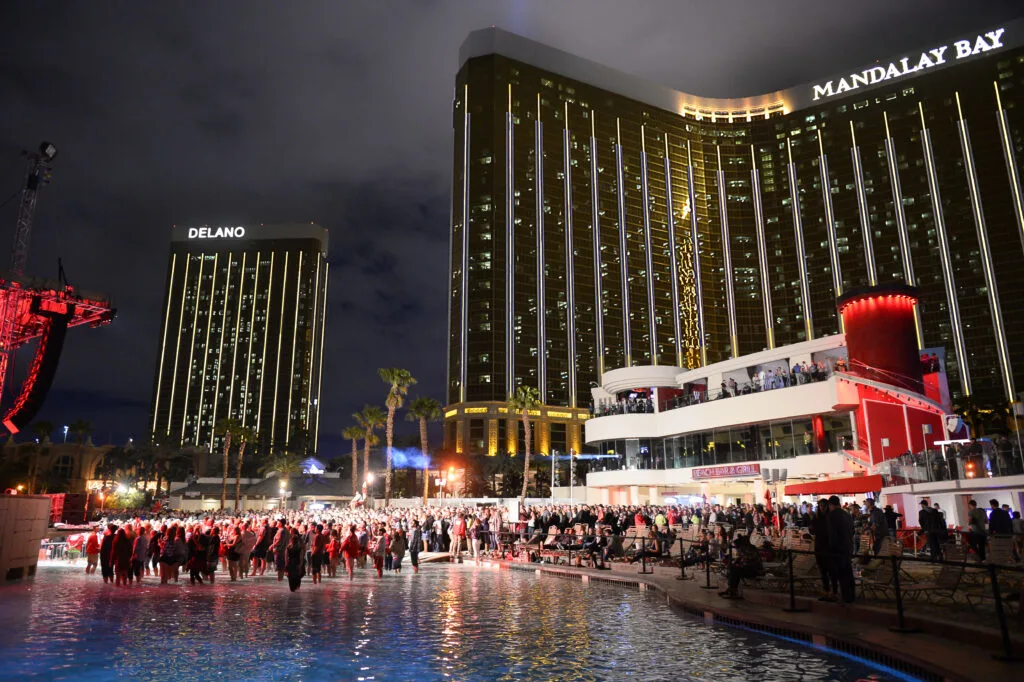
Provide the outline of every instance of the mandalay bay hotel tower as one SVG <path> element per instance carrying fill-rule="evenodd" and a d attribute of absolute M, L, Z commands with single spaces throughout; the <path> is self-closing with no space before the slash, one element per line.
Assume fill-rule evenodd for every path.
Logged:
<path fill-rule="evenodd" d="M 582 426 L 603 371 L 639 365 L 665 365 L 686 369 L 841 332 L 835 299 L 851 289 L 896 282 L 915 286 L 919 294 L 917 331 L 920 348 L 944 347 L 951 393 L 1005 406 L 1024 386 L 1024 205 L 1020 161 L 1024 152 L 1024 21 L 1019 20 L 908 48 L 904 53 L 786 90 L 737 99 L 711 99 L 670 90 L 495 28 L 472 33 L 462 46 L 453 104 L 454 160 L 452 193 L 446 447 L 466 453 L 522 452 L 522 428 L 504 404 L 517 385 L 537 387 L 543 406 L 534 413 L 536 453 L 582 451 Z"/>

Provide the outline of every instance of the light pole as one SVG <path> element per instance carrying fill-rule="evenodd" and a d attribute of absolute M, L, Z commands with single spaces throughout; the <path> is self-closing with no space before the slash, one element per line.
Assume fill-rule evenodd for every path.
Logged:
<path fill-rule="evenodd" d="M 281 485 L 279 489 L 280 497 L 279 509 L 284 512 L 285 506 L 285 501 L 288 492 L 285 486 Z"/>
<path fill-rule="evenodd" d="M 932 425 L 926 423 L 922 425 L 922 434 L 924 455 L 924 459 L 927 470 L 928 479 L 932 480 L 932 464 L 926 436 L 932 434 Z"/>
<path fill-rule="evenodd" d="M 885 461 L 885 448 L 890 445 L 890 439 L 882 437 L 881 440 L 882 460 Z"/>
<path fill-rule="evenodd" d="M 551 462 L 551 475 L 550 496 L 553 501 L 554 499 L 554 491 L 556 479 L 557 454 L 557 450 L 552 449 L 550 454 Z"/>
<path fill-rule="evenodd" d="M 64 442 L 66 444 L 69 431 L 69 427 L 68 425 L 64 425 L 63 428 Z"/>

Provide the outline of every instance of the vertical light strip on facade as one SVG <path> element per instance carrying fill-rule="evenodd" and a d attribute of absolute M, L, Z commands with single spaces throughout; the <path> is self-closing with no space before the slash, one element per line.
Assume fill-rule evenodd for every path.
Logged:
<path fill-rule="evenodd" d="M 298 322 L 300 306 L 300 299 L 303 280 L 302 267 L 304 252 L 300 250 L 297 268 L 295 307 L 295 313 L 293 323 L 293 330 L 292 353 L 289 385 L 288 404 L 286 416 L 286 425 L 285 440 L 286 446 L 290 442 L 291 430 L 291 423 L 294 389 L 295 365 L 295 356 L 297 348 L 297 340 Z M 303 426 L 308 429 L 308 424 Z"/>
<path fill-rule="evenodd" d="M 232 419 L 233 403 L 233 395 L 236 378 L 237 356 L 239 341 L 240 326 L 242 309 L 242 303 L 244 299 L 244 286 L 246 275 L 246 270 L 247 252 L 243 251 L 243 256 L 240 274 L 238 300 L 236 315 L 236 325 L 232 341 L 232 352 L 231 379 L 229 385 L 229 391 L 227 417 Z M 257 272 L 258 270 L 259 255 L 257 253 Z"/>
<path fill-rule="evenodd" d="M 217 415 L 219 403 L 219 389 L 221 377 L 223 373 L 222 359 L 223 353 L 225 330 L 227 323 L 227 313 L 231 279 L 230 278 L 233 261 L 232 254 L 229 254 L 228 264 L 225 282 L 224 299 L 220 327 L 220 335 L 218 345 L 217 355 L 215 388 L 213 406 L 211 417 L 211 426 L 215 427 L 217 419 Z M 209 444 L 212 451 L 213 444 L 214 428 L 211 428 Z"/>
<path fill-rule="evenodd" d="M 959 304 L 951 261 L 951 257 L 944 219 L 940 189 L 934 163 L 930 134 L 923 112 L 923 107 L 919 102 L 919 110 L 922 128 L 922 142 L 933 215 L 935 223 L 946 296 L 946 301 L 950 316 L 951 331 L 958 363 L 961 391 L 966 397 L 972 394 L 972 384 L 968 365 L 962 324 L 960 316 Z"/>
<path fill-rule="evenodd" d="M 673 330 L 675 343 L 676 359 L 676 366 L 684 368 L 684 359 L 682 341 L 681 313 L 679 298 L 679 280 L 680 276 L 675 231 L 674 211 L 672 191 L 671 169 L 669 152 L 668 135 L 664 134 L 664 165 L 666 196 L 666 213 L 670 262 L 670 272 Z"/>
<path fill-rule="evenodd" d="M 573 231 L 572 192 L 571 159 L 570 154 L 570 132 L 568 126 L 568 102 L 566 102 L 564 112 L 563 145 L 563 184 L 566 250 L 566 309 L 568 353 L 567 363 L 568 369 L 568 406 L 574 408 L 577 404 L 576 377 L 576 344 L 575 295 L 574 288 L 575 278 L 574 267 L 575 261 Z"/>
<path fill-rule="evenodd" d="M 869 212 L 864 184 L 860 151 L 856 141 L 853 121 L 850 121 L 851 143 L 851 151 L 860 224 L 862 235 L 866 266 L 870 285 L 873 286 L 877 285 L 877 270 L 873 245 L 873 238 L 871 231 Z"/>
<path fill-rule="evenodd" d="M 806 340 L 814 339 L 813 319 L 807 270 L 805 249 L 803 233 L 795 164 L 793 162 L 791 140 L 787 137 L 787 148 L 788 162 L 787 169 L 788 175 L 795 241 L 797 252 L 797 260 L 804 317 Z"/>
<path fill-rule="evenodd" d="M 1000 131 L 1002 147 L 1014 206 L 1014 213 L 1020 234 L 1022 244 L 1024 248 L 1024 200 L 1022 200 L 1022 191 L 1020 178 L 1017 169 L 1015 154 L 1005 111 L 1002 104 L 998 83 L 994 81 L 997 107 L 997 115 Z"/>
<path fill-rule="evenodd" d="M 696 194 L 694 184 L 695 172 L 692 160 L 691 142 L 687 139 L 687 159 L 688 197 L 690 209 L 691 235 L 693 250 L 693 261 L 695 284 L 695 294 L 697 305 L 697 319 L 702 367 L 707 365 L 707 354 L 705 321 L 703 301 L 699 227 L 696 206 Z"/>
<path fill-rule="evenodd" d="M 818 133 L 819 155 L 819 169 L 826 223 L 830 260 L 835 297 L 842 296 L 843 292 L 841 268 L 838 250 L 838 244 L 831 192 L 831 181 L 828 166 L 827 157 L 824 152 L 821 129 Z M 840 327 L 842 324 L 842 316 L 839 316 Z"/>
<path fill-rule="evenodd" d="M 250 386 L 252 379 L 251 375 L 253 367 L 252 345 L 255 334 L 256 305 L 259 291 L 259 277 L 261 262 L 261 253 L 257 251 L 251 310 L 251 316 L 249 330 L 248 349 L 246 355 L 246 370 L 244 388 L 240 399 L 242 412 L 242 426 L 246 425 L 248 410 L 248 398 L 250 391 Z"/>
<path fill-rule="evenodd" d="M 897 220 L 897 228 L 902 256 L 902 266 L 905 283 L 911 286 L 916 286 L 916 280 L 913 267 L 908 231 L 903 204 L 902 190 L 899 176 L 894 144 L 890 131 L 887 113 L 883 112 L 884 123 L 886 134 L 884 142 L 885 153 L 888 161 L 888 167 L 894 210 Z M 920 304 L 914 307 L 915 319 L 915 330 L 919 349 L 924 347 L 921 317 Z"/>
<path fill-rule="evenodd" d="M 514 236 L 514 159 L 512 101 L 512 85 L 508 84 L 508 106 L 505 118 L 505 221 L 506 225 L 505 290 L 506 305 L 505 334 L 505 389 L 506 395 L 512 395 L 515 387 L 514 376 L 514 350 L 515 346 L 514 321 L 515 300 L 514 295 L 514 273 L 515 269 Z"/>
<path fill-rule="evenodd" d="M 619 233 L 620 267 L 622 282 L 622 302 L 625 366 L 632 366 L 630 305 L 629 286 L 629 272 L 626 215 L 624 192 L 624 167 L 623 152 L 621 142 L 621 131 L 618 117 L 616 123 L 617 133 L 615 149 L 616 157 L 616 180 Z"/>
<path fill-rule="evenodd" d="M 1012 370 L 1007 344 L 996 280 L 994 276 L 990 247 L 981 199 L 977 184 L 977 176 L 968 128 L 962 114 L 958 91 L 956 97 L 958 113 L 958 128 L 966 174 L 969 186 L 971 204 L 980 250 L 984 275 L 988 292 L 989 307 L 994 328 L 997 352 L 1006 400 L 1011 401 L 1016 400 Z"/>
<path fill-rule="evenodd" d="M 325 332 L 326 326 L 326 318 L 327 308 L 326 304 L 329 279 L 329 262 L 324 262 L 324 273 L 323 296 L 324 304 L 320 329 L 319 362 L 317 384 L 316 415 L 316 425 L 313 436 L 314 446 L 314 452 L 318 451 L 319 422 L 321 411 L 321 397 Z"/>
<path fill-rule="evenodd" d="M 658 365 L 657 343 L 656 312 L 654 294 L 654 267 L 650 215 L 650 202 L 648 178 L 648 159 L 646 151 L 645 134 L 645 127 L 641 125 L 641 187 L 643 202 L 643 220 L 645 245 L 646 279 L 648 311 L 648 324 L 651 365 Z"/>
<path fill-rule="evenodd" d="M 272 409 L 270 443 L 274 445 L 276 433 L 277 401 L 279 396 L 281 355 L 284 331 L 283 323 L 285 310 L 285 297 L 286 295 L 289 260 L 290 253 L 286 251 L 285 255 L 282 279 L 280 303 L 279 328 L 279 336 L 275 362 Z"/>
<path fill-rule="evenodd" d="M 313 322 L 309 337 L 308 349 L 309 357 L 309 365 L 306 396 L 305 429 L 309 430 L 311 426 L 312 393 L 314 360 L 316 356 L 315 347 L 315 340 L 322 323 L 318 318 L 319 303 L 321 266 L 324 261 L 323 254 L 317 254 L 317 266 L 314 284 L 314 291 Z M 323 304 L 326 305 L 326 299 Z"/>
<path fill-rule="evenodd" d="M 767 247 L 761 193 L 760 178 L 754 145 L 751 145 L 751 180 L 754 208 L 755 226 L 756 230 L 760 279 L 766 335 L 767 349 L 775 349 L 771 292 L 769 281 L 770 275 L 767 254 Z"/>
<path fill-rule="evenodd" d="M 537 344 L 538 380 L 537 386 L 539 398 L 543 404 L 546 400 L 546 331 L 545 318 L 546 314 L 545 293 L 546 268 L 544 246 L 544 203 L 543 180 L 543 125 L 541 121 L 541 100 L 539 92 L 537 98 L 537 117 L 535 121 L 535 181 L 536 215 L 537 318 L 538 332 Z"/>
<path fill-rule="evenodd" d="M 463 105 L 464 109 L 463 134 L 462 228 L 461 284 L 460 327 L 460 402 L 464 402 L 466 398 L 466 386 L 468 378 L 468 305 L 469 267 L 469 234 L 470 216 L 469 212 L 470 140 L 470 113 L 468 103 L 468 83 L 464 87 Z"/>
<path fill-rule="evenodd" d="M 189 358 L 187 370 L 185 393 L 185 397 L 182 409 L 182 419 L 179 442 L 184 445 L 186 421 L 188 413 L 188 403 L 190 390 L 193 360 L 194 360 L 195 338 L 198 321 L 199 303 L 201 294 L 203 270 L 205 263 L 205 254 L 200 254 L 200 267 L 198 275 L 193 318 L 192 333 L 189 351 Z"/>
<path fill-rule="evenodd" d="M 737 322 L 737 318 L 731 250 L 731 240 L 728 221 L 727 206 L 727 191 L 724 172 L 722 168 L 720 145 L 716 145 L 717 164 L 716 177 L 719 195 L 719 214 L 721 225 L 723 260 L 727 300 L 727 306 L 728 324 L 732 357 L 739 357 Z"/>
<path fill-rule="evenodd" d="M 176 254 L 172 254 L 172 261 L 170 271 L 165 318 L 157 377 L 157 382 L 153 413 L 153 420 L 151 428 L 151 434 L 155 435 L 161 388 L 165 354 L 171 307 L 171 294 L 174 284 L 174 277 L 176 262 Z M 180 324 L 179 326 L 178 334 L 180 334 Z M 187 267 L 187 256 L 186 258 L 186 269 Z"/>
<path fill-rule="evenodd" d="M 195 432 L 194 444 L 198 446 L 202 428 L 203 408 L 207 386 L 207 371 L 210 352 L 209 344 L 216 291 L 216 280 L 218 272 L 218 264 L 219 254 L 215 254 L 210 294 L 210 301 L 207 318 L 205 339 L 203 349 L 203 367 L 200 379 L 200 393 Z M 228 257 L 230 262 L 231 253 Z M 188 401 L 186 396 L 186 407 Z"/>
<path fill-rule="evenodd" d="M 259 368 L 260 375 L 257 402 L 256 432 L 260 432 L 262 423 L 263 386 L 265 375 L 265 368 L 266 354 L 269 338 L 269 326 L 272 301 L 273 287 L 273 277 L 274 263 L 276 252 L 272 252 L 271 255 L 267 289 L 267 302 L 264 320 L 264 330 L 261 356 L 261 360 Z"/>
<path fill-rule="evenodd" d="M 590 116 L 591 122 L 590 155 L 591 197 L 592 227 L 594 258 L 595 316 L 597 378 L 600 382 L 604 369 L 604 354 L 605 350 L 603 325 L 602 256 L 600 234 L 600 220 L 598 166 L 598 147 L 595 132 L 595 112 L 591 109 Z"/>
<path fill-rule="evenodd" d="M 182 295 L 179 313 L 179 321 L 177 326 L 175 356 L 169 403 L 166 435 L 170 436 L 173 417 L 174 403 L 174 398 L 177 381 L 179 361 L 181 334 L 184 317 L 186 300 L 188 288 L 188 277 L 192 256 L 187 254 L 185 271 L 183 280 Z M 199 257 L 201 270 L 204 256 L 200 253 Z M 198 284 L 197 286 L 197 300 L 198 298 Z"/>

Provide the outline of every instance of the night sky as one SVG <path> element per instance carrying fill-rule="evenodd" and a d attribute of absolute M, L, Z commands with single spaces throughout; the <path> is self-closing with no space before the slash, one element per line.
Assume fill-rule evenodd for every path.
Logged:
<path fill-rule="evenodd" d="M 743 96 L 818 80 L 998 24 L 1019 14 L 1019 2 L 950 0 L 774 1 L 597 0 L 514 2 L 361 2 L 338 0 L 315 2 L 50 2 L 7 0 L 0 11 L 0 203 L 20 189 L 25 168 L 19 153 L 49 139 L 60 148 L 51 183 L 40 196 L 27 274 L 56 278 L 58 255 L 73 285 L 113 296 L 119 315 L 109 328 L 71 330 L 50 398 L 38 417 L 62 425 L 81 417 L 93 422 L 96 442 L 122 442 L 145 433 L 154 376 L 171 225 L 315 221 L 330 229 L 331 274 L 321 428 L 322 455 L 330 457 L 345 446 L 339 434 L 365 402 L 383 403 L 386 389 L 375 373 L 378 366 L 406 366 L 420 382 L 412 391 L 444 400 L 452 95 L 460 45 L 469 31 L 494 25 L 670 87 L 706 96 Z M 17 199 L 0 209 L 0 246 L 13 240 Z M 22 352 L 17 363 L 23 371 L 30 353 Z"/>

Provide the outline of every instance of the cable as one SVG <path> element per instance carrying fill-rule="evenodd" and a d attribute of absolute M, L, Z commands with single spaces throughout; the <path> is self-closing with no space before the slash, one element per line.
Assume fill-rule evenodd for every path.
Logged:
<path fill-rule="evenodd" d="M 1 204 L 0 205 L 0 211 L 23 191 L 20 188 L 15 191 L 12 195 Z"/>

